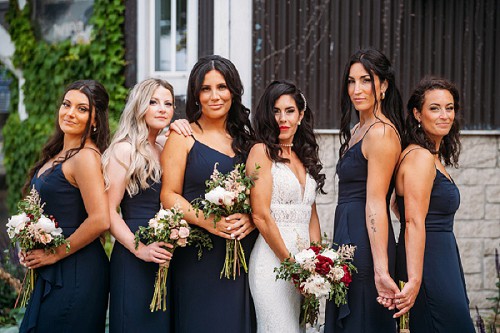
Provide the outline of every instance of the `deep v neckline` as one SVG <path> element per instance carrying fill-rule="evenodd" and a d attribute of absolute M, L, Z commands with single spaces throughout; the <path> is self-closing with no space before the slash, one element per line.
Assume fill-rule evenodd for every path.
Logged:
<path fill-rule="evenodd" d="M 40 172 L 41 170 L 41 168 L 36 171 L 35 175 L 35 179 L 39 179 L 47 174 L 51 171 L 54 171 L 57 166 L 62 165 L 62 163 L 57 163 L 59 164 L 53 165 L 51 166 L 46 169 L 42 172 Z"/>
<path fill-rule="evenodd" d="M 234 156 L 231 156 L 220 151 L 198 140 L 193 136 L 193 139 L 195 140 L 195 144 L 196 142 L 205 147 L 209 149 L 218 153 L 219 154 L 231 159 L 234 159 L 236 157 L 236 153 Z"/>
<path fill-rule="evenodd" d="M 309 175 L 306 169 L 305 177 L 305 181 L 303 186 L 302 184 L 297 176 L 289 166 L 285 163 L 280 163 L 284 165 L 293 176 L 293 177 L 296 181 L 298 185 L 301 190 L 301 203 L 304 202 L 306 190 L 308 183 Z"/>

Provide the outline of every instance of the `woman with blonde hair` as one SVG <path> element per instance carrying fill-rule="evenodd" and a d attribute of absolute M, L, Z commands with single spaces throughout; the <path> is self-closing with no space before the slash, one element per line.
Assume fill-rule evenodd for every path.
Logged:
<path fill-rule="evenodd" d="M 159 264 L 166 264 L 173 255 L 166 249 L 172 245 L 161 242 L 157 242 L 147 245 L 141 243 L 135 248 L 134 234 L 140 226 L 147 226 L 148 222 L 160 208 L 160 193 L 162 172 L 159 159 L 163 146 L 157 142 L 157 135 L 169 124 L 174 112 L 174 95 L 173 88 L 168 82 L 153 77 L 138 83 L 130 92 L 127 103 L 120 119 L 119 127 L 111 143 L 102 160 L 108 193 L 111 221 L 111 233 L 116 239 L 111 258 L 110 312 L 110 332 L 168 331 L 168 318 L 164 312 L 150 312 L 149 305 L 153 295 L 155 276 Z M 117 211 L 121 208 L 121 215 Z"/>

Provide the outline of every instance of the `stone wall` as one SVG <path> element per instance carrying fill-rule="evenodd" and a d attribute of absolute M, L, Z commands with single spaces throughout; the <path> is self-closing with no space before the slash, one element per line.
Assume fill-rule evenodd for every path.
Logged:
<path fill-rule="evenodd" d="M 496 247 L 500 252 L 500 136 L 487 136 L 465 135 L 462 138 L 462 150 L 459 169 L 447 169 L 461 191 L 461 204 L 456 216 L 454 230 L 459 247 L 470 301 L 471 311 L 476 306 L 481 309 L 483 313 L 490 313 L 489 309 L 493 303 L 485 298 L 496 296 L 496 276 L 494 251 Z M 333 218 L 337 197 L 337 185 L 338 179 L 335 178 L 335 166 L 338 160 L 339 140 L 338 135 L 320 134 L 319 138 L 321 150 L 321 157 L 327 178 L 325 189 L 329 194 L 317 197 L 317 205 L 322 229 L 331 239 L 333 231 Z M 399 222 L 393 221 L 396 233 L 399 229 Z"/>

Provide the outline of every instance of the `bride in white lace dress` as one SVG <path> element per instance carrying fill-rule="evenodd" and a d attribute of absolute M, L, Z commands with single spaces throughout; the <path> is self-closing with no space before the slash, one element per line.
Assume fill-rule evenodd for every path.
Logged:
<path fill-rule="evenodd" d="M 255 112 L 252 122 L 258 142 L 252 149 L 247 160 L 247 172 L 252 173 L 259 164 L 258 177 L 251 193 L 252 217 L 260 233 L 252 251 L 249 264 L 249 283 L 256 310 L 258 333 L 304 332 L 306 328 L 299 325 L 301 295 L 291 282 L 276 279 L 274 268 L 287 258 L 293 259 L 293 255 L 298 252 L 299 243 L 308 245 L 310 241 L 320 242 L 320 226 L 315 204 L 316 191 L 321 191 L 324 184 L 325 176 L 319 173 L 322 167 L 318 157 L 318 146 L 314 137 L 312 114 L 303 95 L 294 84 L 287 81 L 274 81 L 266 89 Z"/>

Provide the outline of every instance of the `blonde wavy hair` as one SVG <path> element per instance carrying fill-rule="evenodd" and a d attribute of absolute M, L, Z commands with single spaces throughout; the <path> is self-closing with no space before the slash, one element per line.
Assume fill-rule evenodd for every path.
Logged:
<path fill-rule="evenodd" d="M 129 94 L 126 104 L 119 121 L 119 126 L 113 138 L 109 147 L 102 156 L 102 163 L 105 183 L 107 188 L 109 188 L 109 173 L 113 171 L 109 169 L 109 164 L 112 156 L 116 157 L 115 153 L 116 145 L 122 142 L 127 142 L 132 145 L 131 161 L 128 165 L 124 162 L 117 159 L 120 164 L 127 170 L 126 177 L 126 190 L 131 197 L 140 191 L 149 188 L 149 180 L 156 182 L 160 182 L 162 171 L 159 161 L 155 158 L 153 149 L 150 145 L 148 139 L 149 128 L 145 121 L 145 117 L 152 97 L 157 88 L 162 87 L 170 91 L 175 101 L 174 91 L 172 85 L 165 81 L 157 78 L 149 78 L 135 85 Z"/>

